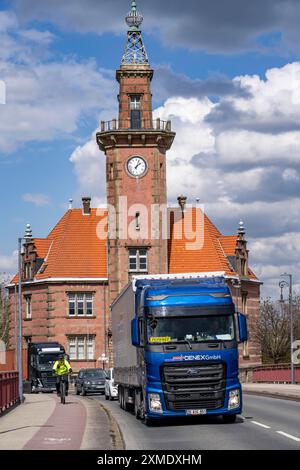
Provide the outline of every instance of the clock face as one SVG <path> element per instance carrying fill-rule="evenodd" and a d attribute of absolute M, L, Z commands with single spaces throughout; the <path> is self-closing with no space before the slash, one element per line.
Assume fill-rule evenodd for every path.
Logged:
<path fill-rule="evenodd" d="M 145 160 L 142 157 L 138 156 L 134 156 L 129 158 L 126 165 L 128 173 L 132 176 L 135 177 L 140 177 L 144 175 L 146 173 L 147 169 L 147 164 Z"/>

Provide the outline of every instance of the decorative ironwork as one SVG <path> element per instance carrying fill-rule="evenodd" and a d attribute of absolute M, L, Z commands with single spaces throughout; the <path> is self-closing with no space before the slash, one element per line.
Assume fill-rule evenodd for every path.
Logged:
<path fill-rule="evenodd" d="M 121 63 L 125 65 L 128 64 L 138 64 L 140 65 L 149 64 L 147 53 L 144 45 L 140 28 L 143 20 L 143 16 L 137 11 L 136 2 L 132 0 L 132 5 L 131 10 L 128 14 L 125 19 L 127 24 L 129 28 L 127 35 L 127 40 L 124 52 Z"/>
<path fill-rule="evenodd" d="M 140 26 L 143 22 L 143 18 L 142 14 L 137 11 L 136 1 L 132 1 L 131 10 L 126 17 L 125 20 L 131 31 L 139 31 Z"/>

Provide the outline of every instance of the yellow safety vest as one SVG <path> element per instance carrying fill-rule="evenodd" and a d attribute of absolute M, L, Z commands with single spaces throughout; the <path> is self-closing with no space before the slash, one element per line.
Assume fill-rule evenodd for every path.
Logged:
<path fill-rule="evenodd" d="M 68 373 L 71 367 L 67 360 L 62 361 L 64 362 L 58 361 L 56 361 L 53 367 L 53 369 L 56 375 L 60 376 Z"/>

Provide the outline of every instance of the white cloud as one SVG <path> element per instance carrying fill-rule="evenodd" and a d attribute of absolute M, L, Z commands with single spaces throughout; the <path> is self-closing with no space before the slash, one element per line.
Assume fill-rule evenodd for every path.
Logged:
<path fill-rule="evenodd" d="M 300 179 L 298 171 L 292 168 L 286 168 L 283 172 L 283 179 L 286 181 L 297 181 Z"/>
<path fill-rule="evenodd" d="M 10 256 L 2 255 L 0 255 L 0 273 L 4 278 L 6 274 L 9 275 L 15 272 L 16 272 L 17 268 L 18 260 L 18 253 L 16 249 Z"/>
<path fill-rule="evenodd" d="M 4 13 L 0 19 L 0 77 L 6 84 L 6 106 L 0 108 L 0 152 L 7 153 L 12 152 L 25 143 L 31 141 L 48 141 L 56 138 L 65 139 L 75 138 L 73 135 L 80 125 L 84 129 L 85 120 L 89 118 L 95 119 L 100 111 L 113 108 L 112 93 L 113 80 L 111 72 L 99 69 L 94 61 L 79 62 L 74 59 L 50 60 L 48 46 L 54 38 L 53 34 L 46 31 L 42 32 L 34 29 L 23 29 L 19 27 L 15 16 L 11 13 Z"/>
<path fill-rule="evenodd" d="M 39 207 L 42 206 L 46 206 L 51 204 L 50 198 L 47 195 L 39 193 L 27 193 L 22 195 L 22 199 L 26 202 L 30 202 Z"/>
<path fill-rule="evenodd" d="M 106 192 L 106 172 L 105 155 L 100 151 L 96 141 L 95 133 L 93 133 L 92 137 L 87 143 L 82 146 L 78 146 L 73 152 L 69 160 L 74 164 L 76 176 L 77 176 L 79 186 L 77 189 L 77 196 L 78 198 L 84 195 L 90 195 L 94 197 L 92 203 L 94 207 L 98 206 L 106 201 L 105 190 Z"/>

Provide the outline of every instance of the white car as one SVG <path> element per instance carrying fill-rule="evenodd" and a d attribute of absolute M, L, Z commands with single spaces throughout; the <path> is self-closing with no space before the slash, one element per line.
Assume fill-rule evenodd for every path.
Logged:
<path fill-rule="evenodd" d="M 118 398 L 118 387 L 114 385 L 114 378 L 113 369 L 111 368 L 106 371 L 107 378 L 106 376 L 105 385 L 105 399 L 108 400 L 113 400 Z"/>

